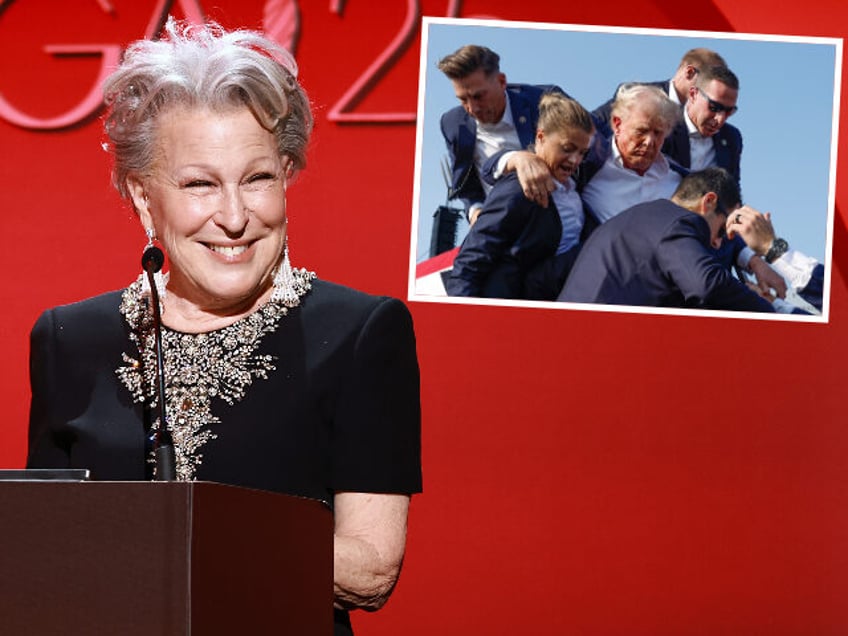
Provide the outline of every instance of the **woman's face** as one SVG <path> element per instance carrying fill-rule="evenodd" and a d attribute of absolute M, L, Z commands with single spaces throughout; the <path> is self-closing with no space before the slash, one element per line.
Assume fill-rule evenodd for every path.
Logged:
<path fill-rule="evenodd" d="M 540 130 L 536 132 L 535 153 L 543 159 L 550 169 L 554 178 L 564 185 L 577 169 L 588 151 L 592 135 L 584 130 L 574 127 L 568 127 L 563 129 L 546 133 Z"/>
<path fill-rule="evenodd" d="M 163 113 L 158 122 L 153 165 L 148 177 L 129 179 L 131 194 L 144 226 L 153 229 L 168 255 L 170 263 L 169 293 L 199 309 L 234 313 L 254 305 L 270 290 L 273 270 L 281 258 L 286 230 L 286 161 L 279 156 L 274 136 L 260 126 L 247 107 L 218 112 L 202 109 L 180 108 Z"/>

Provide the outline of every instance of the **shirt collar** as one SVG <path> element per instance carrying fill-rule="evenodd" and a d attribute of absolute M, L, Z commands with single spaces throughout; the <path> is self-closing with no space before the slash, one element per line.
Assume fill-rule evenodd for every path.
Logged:
<path fill-rule="evenodd" d="M 610 141 L 612 149 L 611 159 L 618 168 L 637 174 L 636 172 L 624 166 L 620 151 L 618 148 L 614 137 L 610 137 Z M 645 174 L 640 176 L 646 176 L 650 171 L 659 170 L 666 172 L 669 168 L 668 163 L 663 153 L 660 152 Z"/>
<path fill-rule="evenodd" d="M 667 92 L 669 97 L 673 102 L 679 106 L 682 106 L 675 87 L 673 82 L 673 78 L 669 81 L 668 90 Z"/>
<path fill-rule="evenodd" d="M 684 120 L 690 137 L 703 138 L 703 137 L 694 124 L 690 118 L 688 114 L 688 108 L 683 109 Z"/>
<path fill-rule="evenodd" d="M 563 191 L 567 193 L 574 189 L 576 186 L 573 176 L 568 179 L 567 184 L 563 184 L 554 178 L 555 191 Z"/>

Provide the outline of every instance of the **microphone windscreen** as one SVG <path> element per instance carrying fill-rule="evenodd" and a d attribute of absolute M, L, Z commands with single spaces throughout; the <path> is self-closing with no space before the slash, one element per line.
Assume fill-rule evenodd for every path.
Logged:
<path fill-rule="evenodd" d="M 146 271 L 151 267 L 153 273 L 160 271 L 164 263 L 164 254 L 161 249 L 155 246 L 149 246 L 143 253 L 141 262 L 142 268 Z"/>

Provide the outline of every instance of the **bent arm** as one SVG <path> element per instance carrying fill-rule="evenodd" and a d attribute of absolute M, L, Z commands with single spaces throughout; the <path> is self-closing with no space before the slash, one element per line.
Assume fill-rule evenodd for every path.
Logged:
<path fill-rule="evenodd" d="M 402 565 L 405 548 L 409 499 L 408 495 L 342 492 L 334 496 L 335 518 L 334 549 L 334 593 L 336 606 L 345 609 L 362 609 L 373 611 L 382 607 L 388 599 L 397 581 Z"/>
<path fill-rule="evenodd" d="M 503 176 L 510 173 L 516 173 L 522 190 L 526 197 L 542 207 L 548 207 L 548 195 L 555 190 L 554 179 L 549 167 L 542 158 L 531 151 L 525 150 L 502 150 L 488 159 L 483 168 L 483 179 L 493 185 Z"/>
<path fill-rule="evenodd" d="M 675 283 L 683 296 L 688 307 L 742 311 L 774 312 L 772 305 L 734 278 L 729 270 L 717 260 L 714 255 L 706 246 L 709 239 L 709 229 L 704 221 L 695 215 L 676 221 L 663 240 L 658 261 L 666 276 Z"/>

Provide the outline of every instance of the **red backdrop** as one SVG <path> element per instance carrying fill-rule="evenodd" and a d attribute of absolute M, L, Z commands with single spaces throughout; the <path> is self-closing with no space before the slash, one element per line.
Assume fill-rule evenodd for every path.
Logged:
<path fill-rule="evenodd" d="M 846 160 L 839 162 L 830 324 L 821 325 L 412 303 L 422 374 L 425 493 L 413 500 L 406 567 L 394 597 L 379 614 L 355 617 L 362 634 L 848 634 L 848 432 L 842 414 L 842 363 L 846 353 Z M 779 5 L 750 0 L 565 2 L 561 0 L 434 2 L 302 2 L 297 57 L 318 117 L 308 168 L 289 191 L 290 239 L 295 264 L 309 266 L 323 277 L 369 291 L 402 297 L 406 294 L 415 133 L 413 124 L 361 124 L 331 122 L 326 115 L 397 35 L 410 8 L 424 15 L 488 16 L 521 20 L 843 37 L 848 28 L 848 5 L 842 0 L 817 0 Z M 3 234 L 2 399 L 6 413 L 0 448 L 0 466 L 21 467 L 26 451 L 28 331 L 45 307 L 125 286 L 136 274 L 144 237 L 130 211 L 111 189 L 97 112 L 74 126 L 52 131 L 29 130 L 0 119 L 0 205 Z M 54 58 L 42 50 L 47 44 L 122 45 L 143 35 L 156 8 L 154 0 L 0 0 L 0 96 L 29 117 L 50 118 L 71 111 L 89 91 L 99 74 L 100 56 Z M 419 35 L 357 108 L 357 112 L 416 110 L 419 40 Z M 282 16 L 295 2 L 249 0 L 206 0 L 204 11 L 227 26 L 260 27 L 264 10 Z M 798 134 L 792 121 L 778 136 Z"/>

